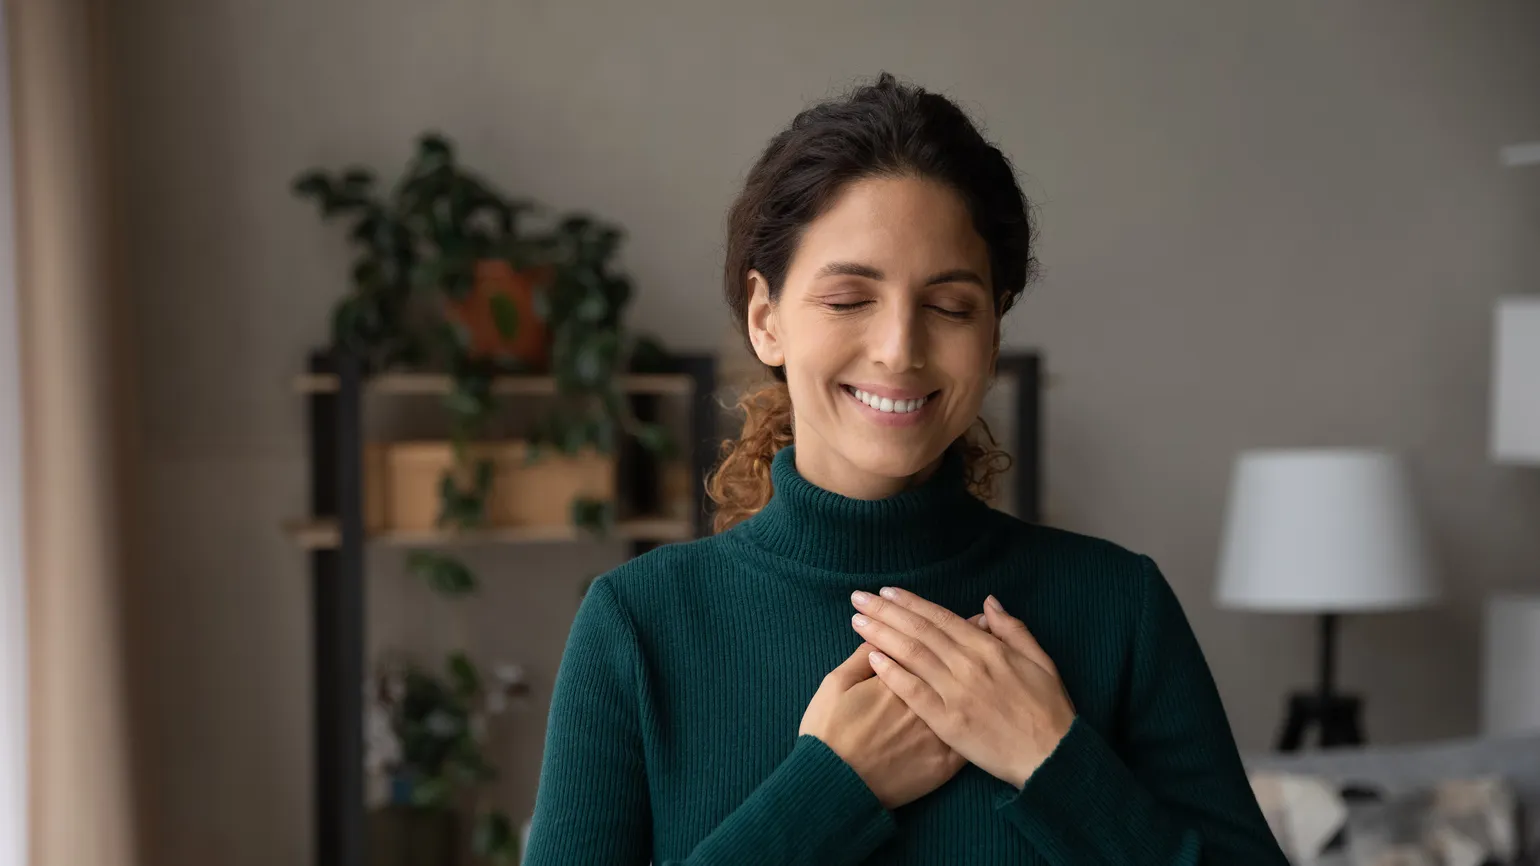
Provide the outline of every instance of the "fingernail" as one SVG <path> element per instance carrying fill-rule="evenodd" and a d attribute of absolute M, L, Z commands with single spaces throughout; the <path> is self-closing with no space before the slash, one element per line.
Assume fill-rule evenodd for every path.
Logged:
<path fill-rule="evenodd" d="M 879 666 L 887 662 L 887 658 L 880 652 L 876 651 L 869 652 L 869 661 L 875 666 Z"/>
<path fill-rule="evenodd" d="M 993 609 L 1002 612 L 1004 612 L 1003 606 L 991 593 L 986 600 L 986 603 Z"/>
<path fill-rule="evenodd" d="M 880 590 L 880 594 L 885 598 L 892 600 L 897 598 L 897 590 L 891 587 L 884 587 Z"/>
<path fill-rule="evenodd" d="M 864 627 L 869 623 L 869 619 L 865 616 L 861 614 L 855 614 L 852 618 L 853 623 L 859 627 Z"/>
<path fill-rule="evenodd" d="M 867 604 L 871 598 L 869 594 L 861 591 L 856 591 L 852 593 L 851 598 L 853 603 L 858 606 L 863 606 Z"/>

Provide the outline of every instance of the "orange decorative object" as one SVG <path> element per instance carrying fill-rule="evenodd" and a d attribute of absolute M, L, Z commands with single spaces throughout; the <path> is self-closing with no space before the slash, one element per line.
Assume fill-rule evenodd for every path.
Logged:
<path fill-rule="evenodd" d="M 464 299 L 447 301 L 449 314 L 467 330 L 470 340 L 469 354 L 476 357 L 512 357 L 538 371 L 547 370 L 550 358 L 550 338 L 546 324 L 536 312 L 535 294 L 552 275 L 552 268 L 546 267 L 517 271 L 505 260 L 481 260 L 476 265 L 472 290 Z M 494 299 L 505 295 L 511 302 L 517 318 L 512 339 L 505 338 L 499 330 L 494 313 Z"/>

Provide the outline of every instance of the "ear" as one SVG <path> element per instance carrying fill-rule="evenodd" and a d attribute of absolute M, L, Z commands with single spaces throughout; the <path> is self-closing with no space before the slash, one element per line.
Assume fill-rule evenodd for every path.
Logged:
<path fill-rule="evenodd" d="M 750 270 L 748 277 L 750 297 L 747 313 L 747 328 L 750 341 L 759 360 L 770 368 L 784 366 L 785 354 L 780 339 L 777 312 L 770 298 L 768 282 L 757 270 Z"/>

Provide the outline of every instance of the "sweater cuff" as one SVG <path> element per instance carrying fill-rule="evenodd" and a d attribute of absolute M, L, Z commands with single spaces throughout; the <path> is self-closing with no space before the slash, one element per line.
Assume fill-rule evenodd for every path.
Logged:
<path fill-rule="evenodd" d="M 1047 860 L 1057 866 L 1080 866 L 1084 864 L 1164 864 L 1196 862 L 1197 850 L 1195 836 L 1182 833 L 1091 725 L 1077 716 L 1063 740 L 1018 791 L 1012 790 L 996 797 L 996 811 L 1021 831 Z"/>
<path fill-rule="evenodd" d="M 693 853 L 705 862 L 760 863 L 772 852 L 776 862 L 804 864 L 851 864 L 860 863 L 896 832 L 894 817 L 849 764 L 817 737 L 805 734 L 798 737 L 790 754 L 761 784 L 737 812 Z"/>

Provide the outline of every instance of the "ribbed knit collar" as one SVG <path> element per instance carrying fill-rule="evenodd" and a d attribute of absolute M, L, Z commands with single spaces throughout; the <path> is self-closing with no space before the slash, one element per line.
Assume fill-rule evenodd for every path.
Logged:
<path fill-rule="evenodd" d="M 915 569 L 954 557 L 968 548 L 988 526 L 986 505 L 968 492 L 963 457 L 957 449 L 949 447 L 936 471 L 921 484 L 880 500 L 864 500 L 846 497 L 820 487 L 805 479 L 796 467 L 794 446 L 785 447 L 774 456 L 770 472 L 774 492 L 768 504 L 743 525 L 761 546 L 777 554 L 817 569 L 849 574 L 894 573 Z"/>

